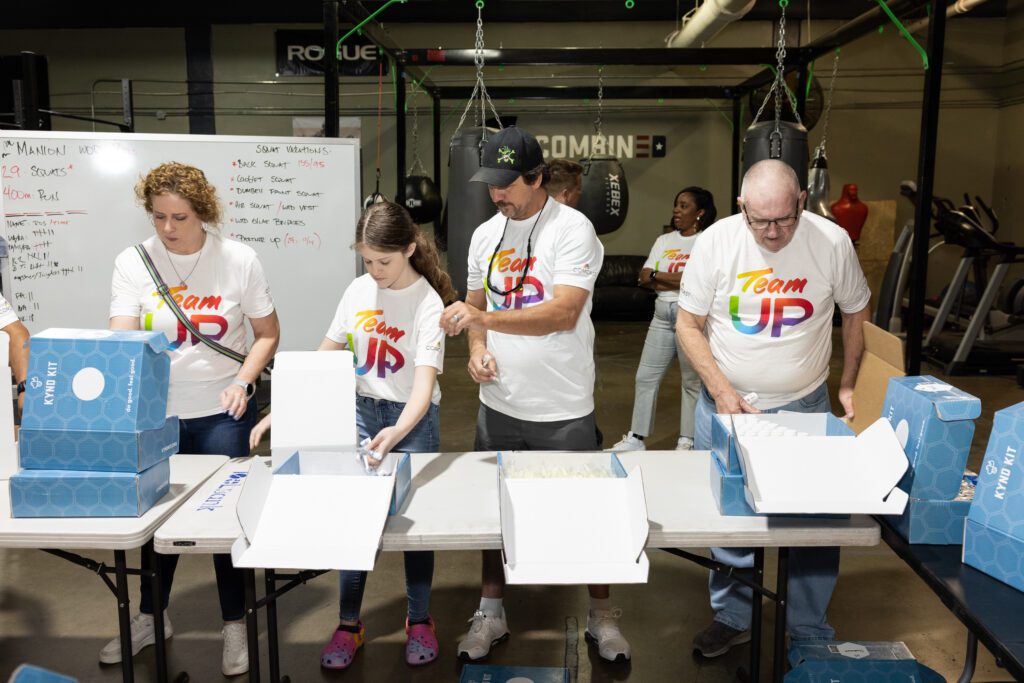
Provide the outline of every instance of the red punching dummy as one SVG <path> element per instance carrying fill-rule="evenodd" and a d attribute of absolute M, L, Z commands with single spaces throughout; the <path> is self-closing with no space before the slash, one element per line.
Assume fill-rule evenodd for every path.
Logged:
<path fill-rule="evenodd" d="M 856 243 L 859 238 L 868 213 L 868 206 L 858 199 L 858 189 L 856 184 L 844 184 L 840 199 L 831 205 L 831 209 L 837 223 L 849 233 L 852 241 Z"/>

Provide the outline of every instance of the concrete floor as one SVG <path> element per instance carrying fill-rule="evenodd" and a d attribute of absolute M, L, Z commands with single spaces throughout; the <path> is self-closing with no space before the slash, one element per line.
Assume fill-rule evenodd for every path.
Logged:
<path fill-rule="evenodd" d="M 712 618 L 707 602 L 706 572 L 693 564 L 654 550 L 648 585 L 614 588 L 613 599 L 623 609 L 622 628 L 633 647 L 633 661 L 627 664 L 605 664 L 583 640 L 588 599 L 582 587 L 517 587 L 509 590 L 505 603 L 514 637 L 494 650 L 491 662 L 552 667 L 578 658 L 578 681 L 729 681 L 748 656 L 745 645 L 716 660 L 705 660 L 690 653 L 690 638 Z M 279 611 L 283 672 L 296 682 L 328 680 L 366 681 L 456 681 L 461 667 L 453 652 L 479 597 L 479 553 L 451 552 L 437 554 L 432 606 L 443 651 L 438 661 L 417 670 L 403 664 L 404 587 L 400 555 L 385 552 L 370 580 L 363 611 L 368 641 L 348 672 L 322 672 L 318 665 L 319 650 L 336 624 L 338 587 L 334 576 L 323 576 L 283 597 Z M 116 603 L 97 577 L 60 559 L 35 551 L 0 549 L 0 681 L 22 662 L 33 662 L 77 677 L 82 681 L 120 681 L 120 667 L 98 665 L 96 653 L 116 632 Z M 839 582 L 830 610 L 830 620 L 844 640 L 903 640 L 920 660 L 955 681 L 963 665 L 966 631 L 925 585 L 885 546 L 844 551 Z M 201 556 L 182 557 L 169 610 L 176 631 L 168 646 L 172 673 L 187 671 L 192 681 L 219 681 L 220 629 L 211 561 Z M 597 336 L 598 420 L 610 446 L 628 429 L 633 397 L 633 380 L 647 323 L 600 323 Z M 478 402 L 475 389 L 464 370 L 467 349 L 460 338 L 448 344 L 446 373 L 442 377 L 442 450 L 471 450 Z M 994 411 L 1024 399 L 1024 394 L 1011 378 L 957 378 L 953 383 L 982 399 L 984 412 L 978 423 L 970 464 L 977 466 L 985 447 Z M 652 449 L 673 449 L 678 434 L 679 374 L 674 368 L 663 383 L 654 433 L 647 441 Z M 976 680 L 1012 680 L 981 647 Z M 155 681 L 152 648 L 136 657 L 137 681 Z M 833 396 L 839 374 L 837 365 L 832 372 Z M 137 600 L 137 581 L 132 581 L 132 600 Z M 767 566 L 774 566 L 774 554 L 768 553 Z M 774 613 L 766 606 L 766 624 Z M 95 559 L 113 561 L 99 552 Z M 137 552 L 128 557 L 137 566 Z M 262 649 L 265 678 L 266 649 Z"/>

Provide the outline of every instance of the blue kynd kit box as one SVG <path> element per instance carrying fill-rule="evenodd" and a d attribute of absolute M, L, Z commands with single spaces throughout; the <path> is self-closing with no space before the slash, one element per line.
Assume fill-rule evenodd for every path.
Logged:
<path fill-rule="evenodd" d="M 904 513 L 899 516 L 889 516 L 888 518 L 897 532 L 910 543 L 934 545 L 959 545 L 963 543 L 966 518 L 975 494 L 978 477 L 975 473 L 969 471 L 964 473 L 959 494 L 952 500 L 923 500 L 911 498 Z"/>
<path fill-rule="evenodd" d="M 463 668 L 460 676 L 459 683 L 570 683 L 570 677 L 568 669 L 564 667 L 535 667 L 467 664 Z"/>
<path fill-rule="evenodd" d="M 132 432 L 162 428 L 165 423 L 170 360 L 165 351 L 168 347 L 167 337 L 160 332 L 91 330 L 51 328 L 33 336 L 30 341 L 30 356 L 22 428 L 33 430 Z"/>
<path fill-rule="evenodd" d="M 143 472 L 138 473 L 118 472 L 98 472 L 55 470 L 23 470 L 11 477 L 9 484 L 13 517 L 140 517 L 169 491 L 170 462 L 165 459 Z"/>
<path fill-rule="evenodd" d="M 982 464 L 974 500 L 968 515 L 963 548 L 963 562 L 984 572 L 1024 592 L 1024 463 L 1019 456 L 1024 443 L 1024 401 L 995 413 L 992 430 Z"/>
<path fill-rule="evenodd" d="M 867 642 L 805 641 L 794 645 L 790 648 L 788 657 L 792 668 L 784 677 L 785 683 L 943 683 L 945 679 L 935 671 L 918 663 L 903 642 Z"/>
<path fill-rule="evenodd" d="M 20 433 L 20 462 L 23 469 L 33 469 L 124 472 L 141 472 L 178 452 L 179 422 L 177 416 L 167 417 L 162 427 L 143 431 L 119 432 L 106 432 L 91 430 L 71 430 L 67 431 L 22 429 Z"/>
<path fill-rule="evenodd" d="M 979 399 L 931 376 L 893 377 L 889 381 L 882 417 L 888 419 L 904 447 L 910 466 L 899 486 L 913 498 L 921 500 L 951 500 L 958 495 L 974 432 L 974 421 L 981 413 L 981 403 Z"/>

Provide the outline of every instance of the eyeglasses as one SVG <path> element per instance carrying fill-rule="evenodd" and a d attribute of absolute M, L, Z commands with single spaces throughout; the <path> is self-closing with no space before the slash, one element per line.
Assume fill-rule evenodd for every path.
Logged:
<path fill-rule="evenodd" d="M 758 232 L 764 231 L 773 223 L 780 229 L 786 229 L 794 227 L 800 218 L 799 199 L 794 208 L 794 214 L 792 215 L 773 219 L 751 219 L 744 206 L 742 210 L 744 216 L 751 229 Z"/>

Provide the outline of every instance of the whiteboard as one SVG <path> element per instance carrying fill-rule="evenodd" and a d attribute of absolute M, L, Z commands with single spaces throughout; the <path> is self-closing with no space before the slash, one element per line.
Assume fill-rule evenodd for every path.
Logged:
<path fill-rule="evenodd" d="M 143 207 L 135 199 L 134 186 L 141 176 L 160 163 L 175 161 L 199 167 L 216 188 L 223 207 L 222 236 L 253 246 L 264 266 L 281 323 L 281 350 L 313 350 L 323 339 L 343 290 L 356 277 L 355 228 L 360 209 L 359 141 L 351 139 L 0 131 L 0 212 L 4 217 L 3 235 L 9 248 L 3 269 L 3 292 L 32 333 L 51 327 L 107 328 L 113 263 L 118 253 L 152 235 L 154 229 Z"/>

